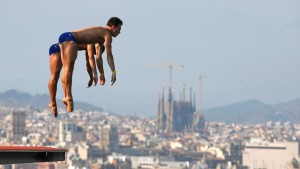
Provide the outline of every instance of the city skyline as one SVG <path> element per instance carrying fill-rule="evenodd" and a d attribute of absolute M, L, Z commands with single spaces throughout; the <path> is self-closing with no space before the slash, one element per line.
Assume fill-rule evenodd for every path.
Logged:
<path fill-rule="evenodd" d="M 0 139 L 1 145 L 6 145 L 13 146 L 17 145 L 21 146 L 56 147 L 59 149 L 67 149 L 66 157 L 64 162 L 47 163 L 41 165 L 53 165 L 54 168 L 81 167 L 85 166 L 98 168 L 103 165 L 122 164 L 123 159 L 130 160 L 126 165 L 128 169 L 135 169 L 145 165 L 157 166 L 157 168 L 174 168 L 173 165 L 176 165 L 178 169 L 192 169 L 192 166 L 200 165 L 206 169 L 221 166 L 230 168 L 234 167 L 241 169 L 246 166 L 250 167 L 265 166 L 276 168 L 285 168 L 299 165 L 299 135 L 300 124 L 295 124 L 288 122 L 269 122 L 261 124 L 250 125 L 218 122 L 209 122 L 205 124 L 205 129 L 198 132 L 173 132 L 161 133 L 157 132 L 156 120 L 152 118 L 137 117 L 116 115 L 110 114 L 106 112 L 93 112 L 75 111 L 71 114 L 66 112 L 63 113 L 64 118 L 58 118 L 54 120 L 49 110 L 34 111 L 27 107 L 22 109 L 18 109 L 7 111 L 1 111 L 0 118 L 6 120 L 1 120 L 0 125 Z M 41 163 L 23 164 L 13 166 L 32 166 L 27 168 L 40 167 Z M 6 169 L 7 166 L 0 165 L 0 169 Z M 13 130 L 5 130 L 10 127 Z M 20 132 L 18 128 L 23 128 Z M 181 165 L 186 163 L 188 166 Z"/>

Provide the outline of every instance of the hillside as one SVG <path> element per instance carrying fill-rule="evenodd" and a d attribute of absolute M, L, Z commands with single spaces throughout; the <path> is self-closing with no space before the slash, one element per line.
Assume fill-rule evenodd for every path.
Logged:
<path fill-rule="evenodd" d="M 35 108 L 42 109 L 44 109 L 48 107 L 49 101 L 49 95 L 45 94 L 41 95 L 37 94 L 38 95 L 31 95 L 27 93 L 21 91 L 13 90 L 8 90 L 8 91 L 1 93 L 0 94 L 0 106 L 18 107 L 22 107 L 30 105 L 31 106 Z M 102 111 L 103 109 L 99 107 L 86 103 L 82 102 L 78 102 L 74 102 L 76 110 L 77 109 L 82 109 L 87 111 L 91 111 L 95 110 Z M 62 99 L 57 97 L 57 101 L 58 107 L 63 108 L 65 107 L 60 100 Z"/>
<path fill-rule="evenodd" d="M 300 122 L 300 99 L 296 99 L 286 103 L 282 103 L 273 105 L 268 105 L 256 100 L 249 100 L 244 102 L 231 104 L 229 105 L 214 108 L 203 110 L 206 121 L 214 121 L 234 123 L 246 123 L 250 124 L 257 123 L 264 123 L 268 121 L 289 121 L 293 122 L 298 123 Z"/>

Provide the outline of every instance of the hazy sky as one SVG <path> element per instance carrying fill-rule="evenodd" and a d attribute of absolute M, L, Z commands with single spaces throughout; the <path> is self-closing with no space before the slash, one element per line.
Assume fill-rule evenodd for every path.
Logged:
<path fill-rule="evenodd" d="M 198 76 L 203 74 L 203 108 L 215 107 L 251 99 L 256 99 L 269 104 L 284 102 L 300 97 L 300 0 L 228 0 L 224 1 L 210 0 L 151 0 L 147 1 L 135 0 L 110 1 L 92 0 L 87 1 L 71 0 L 53 0 L 49 1 L 33 0 L 22 1 L 12 0 L 2 0 L 0 7 L 0 19 L 1 23 L 0 40 L 1 57 L 0 68 L 0 93 L 13 88 L 34 94 L 43 94 L 48 93 L 47 85 L 50 75 L 48 50 L 51 44 L 56 43 L 60 34 L 64 32 L 95 25 L 105 25 L 110 16 L 117 16 L 121 18 L 124 24 L 120 35 L 113 40 L 113 51 L 117 74 L 117 80 L 114 86 L 110 86 L 110 79 L 111 73 L 104 54 L 105 71 L 107 82 L 105 86 L 98 86 L 87 89 L 88 75 L 85 69 L 84 53 L 80 51 L 76 62 L 73 80 L 73 96 L 75 101 L 82 101 L 96 105 L 120 114 L 155 115 L 157 110 L 158 92 L 162 85 L 167 86 L 169 78 L 169 69 L 162 67 L 145 67 L 146 64 L 184 64 L 184 69 L 173 69 L 173 78 L 174 92 L 177 100 L 183 83 L 198 93 Z M 58 98 L 62 99 L 61 81 L 58 85 Z"/>

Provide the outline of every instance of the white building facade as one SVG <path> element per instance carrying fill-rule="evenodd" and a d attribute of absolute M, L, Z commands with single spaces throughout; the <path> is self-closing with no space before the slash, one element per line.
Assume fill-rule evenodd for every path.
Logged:
<path fill-rule="evenodd" d="M 248 167 L 252 169 L 264 168 L 267 169 L 287 169 L 291 163 L 293 159 L 299 160 L 298 153 L 299 149 L 298 148 L 298 142 L 286 142 L 278 143 L 258 142 L 256 143 L 246 143 L 245 148 L 243 152 L 243 158 L 242 156 L 243 165 Z"/>

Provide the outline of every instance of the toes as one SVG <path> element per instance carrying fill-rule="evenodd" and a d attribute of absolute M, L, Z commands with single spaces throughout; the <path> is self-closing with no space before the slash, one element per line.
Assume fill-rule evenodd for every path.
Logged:
<path fill-rule="evenodd" d="M 51 111 L 55 118 L 56 117 L 58 116 L 57 108 L 56 105 L 50 104 L 47 106 L 49 107 Z"/>

